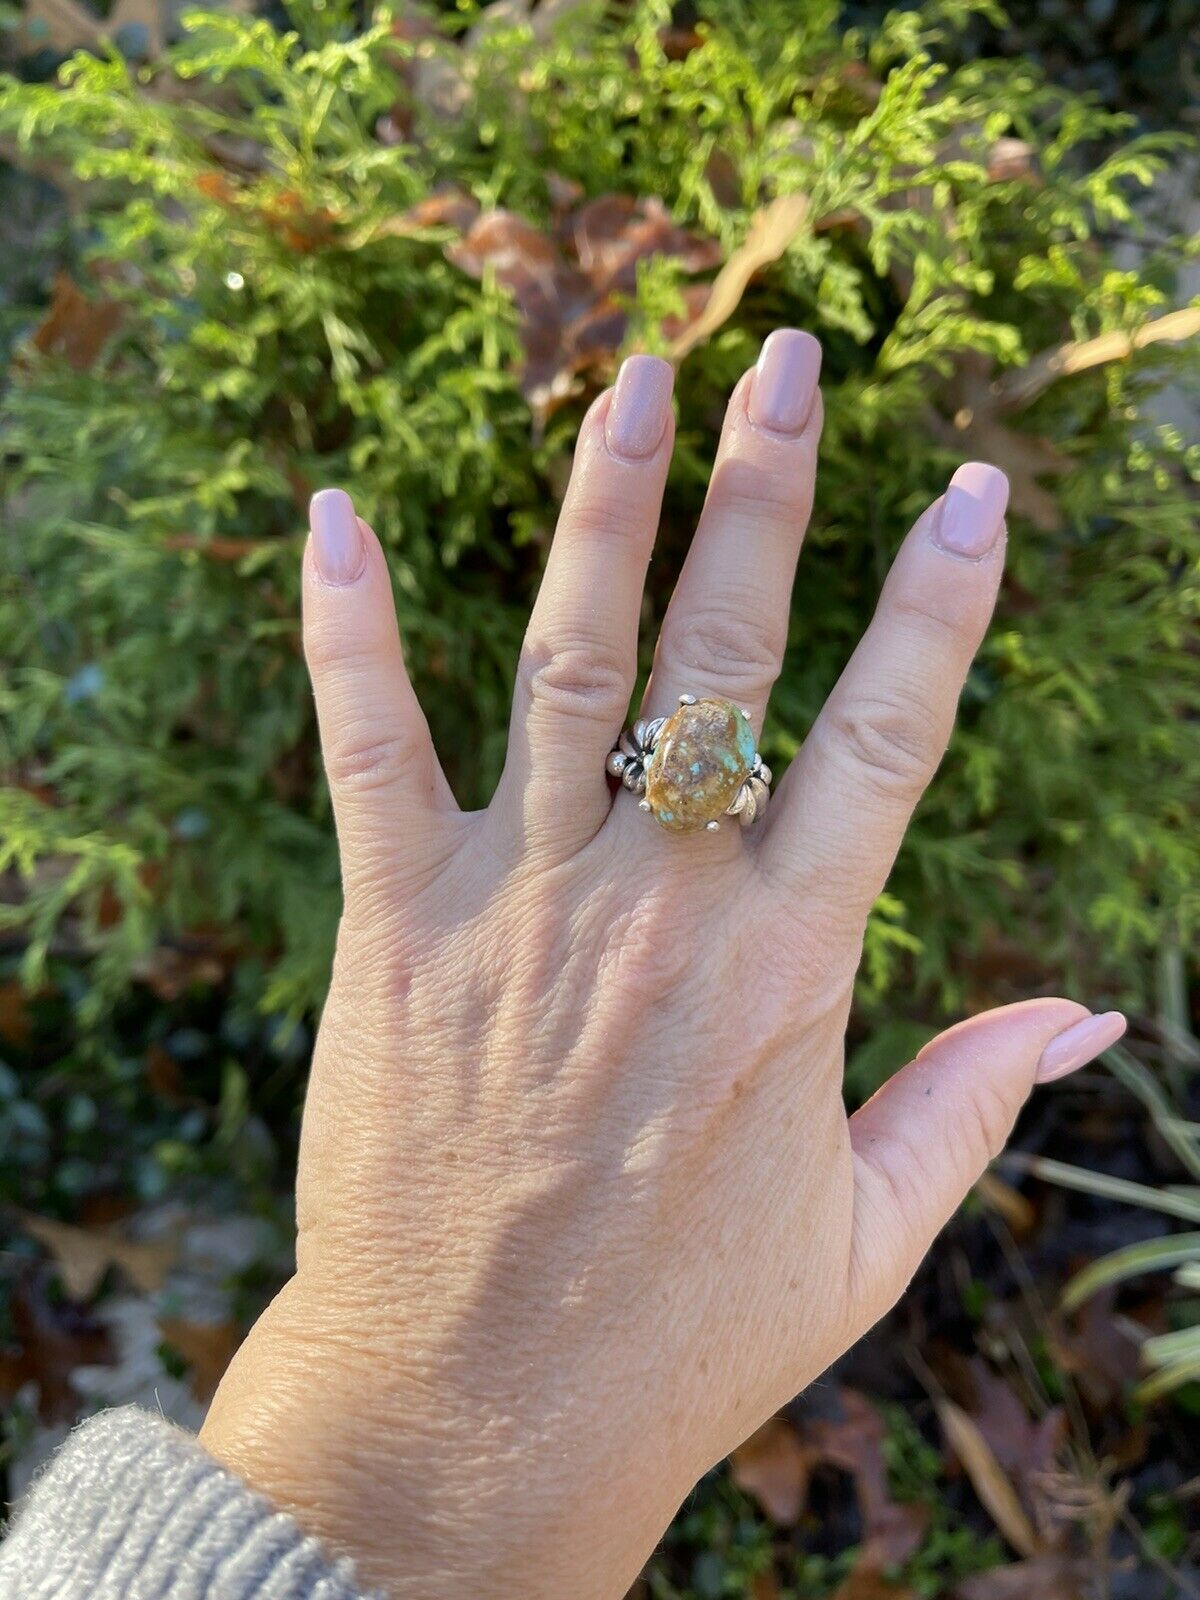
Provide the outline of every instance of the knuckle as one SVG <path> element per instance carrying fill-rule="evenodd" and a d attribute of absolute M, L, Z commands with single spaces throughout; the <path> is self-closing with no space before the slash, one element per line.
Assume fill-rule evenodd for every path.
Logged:
<path fill-rule="evenodd" d="M 811 474 L 796 470 L 795 460 L 789 460 L 785 468 L 765 469 L 760 459 L 735 457 L 725 459 L 713 474 L 709 503 L 723 519 L 732 519 L 753 527 L 765 521 L 771 524 L 786 523 L 789 527 L 798 525 L 811 508 L 812 494 Z"/>
<path fill-rule="evenodd" d="M 929 780 L 941 754 L 942 740 L 931 715 L 918 703 L 883 699 L 862 699 L 830 710 L 829 738 L 870 787 L 890 798 L 912 799 L 919 795 Z"/>
<path fill-rule="evenodd" d="M 522 658 L 518 676 L 531 707 L 558 716 L 566 716 L 590 721 L 619 722 L 627 710 L 632 689 L 631 675 L 610 647 L 597 643 L 568 645 L 558 648 L 535 646 L 527 649 Z"/>
<path fill-rule="evenodd" d="M 638 495 L 631 493 L 623 496 L 612 492 L 602 492 L 592 486 L 587 494 L 571 507 L 565 517 L 572 539 L 584 544 L 598 543 L 611 544 L 629 543 L 639 545 L 645 543 L 652 528 L 654 519 L 648 515 L 645 507 Z"/>
<path fill-rule="evenodd" d="M 981 1076 L 972 1086 L 970 1103 L 967 1112 L 967 1128 L 963 1148 L 968 1154 L 968 1170 L 964 1175 L 965 1183 L 973 1182 L 989 1163 L 1002 1152 L 1011 1132 L 1018 1109 L 998 1085 Z"/>
<path fill-rule="evenodd" d="M 901 625 L 913 630 L 937 646 L 952 648 L 956 656 L 963 650 L 970 637 L 971 629 L 968 611 L 960 606 L 949 612 L 938 608 L 919 592 L 902 589 L 891 600 L 891 611 Z"/>
<path fill-rule="evenodd" d="M 755 602 L 744 606 L 710 606 L 690 610 L 674 622 L 669 617 L 662 635 L 662 651 L 671 661 L 705 679 L 715 680 L 733 689 L 757 692 L 769 687 L 777 675 L 786 643 L 786 629 L 773 619 L 764 616 Z"/>
<path fill-rule="evenodd" d="M 381 653 L 373 640 L 366 636 L 356 639 L 345 631 L 331 626 L 306 627 L 303 636 L 303 648 L 305 660 L 311 676 L 315 677 L 334 669 L 351 672 L 363 669 L 377 659 Z"/>
<path fill-rule="evenodd" d="M 393 785 L 413 769 L 419 758 L 420 744 L 411 734 L 395 733 L 375 738 L 365 731 L 360 735 L 343 735 L 331 741 L 325 751 L 325 766 L 330 785 L 342 792 L 367 793 Z"/>

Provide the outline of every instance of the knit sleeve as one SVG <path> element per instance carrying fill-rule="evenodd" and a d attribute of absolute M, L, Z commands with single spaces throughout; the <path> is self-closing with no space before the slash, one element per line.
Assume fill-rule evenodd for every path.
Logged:
<path fill-rule="evenodd" d="M 357 1586 L 350 1562 L 332 1558 L 292 1520 L 211 1459 L 189 1435 L 158 1417 L 132 1407 L 102 1413 L 81 1425 L 56 1454 L 26 1495 L 0 1548 L 0 1595 L 6 1600 L 383 1600 Z"/>

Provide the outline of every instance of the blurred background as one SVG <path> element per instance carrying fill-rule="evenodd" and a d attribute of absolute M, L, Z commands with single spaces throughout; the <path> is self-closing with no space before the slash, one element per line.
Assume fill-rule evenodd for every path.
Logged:
<path fill-rule="evenodd" d="M 648 1600 L 1000 1600 L 1200 1597 L 1200 1043 L 1197 1039 L 1200 535 L 1195 520 L 1200 392 L 1199 6 L 1185 0 L 937 0 L 909 11 L 824 0 L 506 0 L 365 10 L 338 0 L 190 12 L 171 0 L 120 0 L 101 13 L 76 0 L 0 4 L 0 325 L 4 518 L 0 572 L 0 1494 L 11 1500 L 75 1417 L 133 1399 L 195 1426 L 238 1339 L 290 1268 L 290 1185 L 301 1096 L 339 908 L 335 849 L 297 627 L 305 500 L 317 486 L 347 483 L 388 548 L 411 667 L 461 802 L 486 801 L 502 759 L 510 679 L 581 414 L 629 348 L 659 351 L 678 363 L 679 442 L 643 620 L 652 641 L 697 512 L 727 391 L 776 324 L 810 328 L 825 344 L 826 421 L 819 492 L 763 753 L 785 767 L 862 627 L 901 533 L 964 456 L 992 459 L 1012 478 L 1011 560 L 996 620 L 967 687 L 955 740 L 871 920 L 848 1047 L 847 1097 L 855 1104 L 953 1016 L 1058 990 L 1130 1013 L 1124 1045 L 1026 1109 L 1011 1152 L 981 1183 L 890 1320 L 696 1489 L 639 1584 Z"/>

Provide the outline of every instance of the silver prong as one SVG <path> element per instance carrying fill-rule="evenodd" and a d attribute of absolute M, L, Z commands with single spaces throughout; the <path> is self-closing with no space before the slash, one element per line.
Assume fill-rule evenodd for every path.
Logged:
<path fill-rule="evenodd" d="M 621 750 L 614 750 L 608 756 L 606 762 L 606 771 L 615 778 L 621 778 L 629 759 Z"/>
<path fill-rule="evenodd" d="M 697 703 L 697 697 L 689 693 L 684 693 L 679 695 L 679 704 L 682 706 L 690 706 Z"/>
<path fill-rule="evenodd" d="M 711 832 L 719 831 L 720 827 L 720 822 L 714 819 L 706 823 L 705 830 Z"/>
<path fill-rule="evenodd" d="M 751 713 L 748 708 L 742 707 L 741 710 L 743 716 L 749 721 L 751 720 Z"/>
<path fill-rule="evenodd" d="M 639 800 L 639 810 L 649 813 L 651 809 L 649 801 L 645 799 Z"/>

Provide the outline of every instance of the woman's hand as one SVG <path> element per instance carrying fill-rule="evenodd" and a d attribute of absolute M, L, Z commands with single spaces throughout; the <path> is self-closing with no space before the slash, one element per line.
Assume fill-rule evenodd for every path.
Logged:
<path fill-rule="evenodd" d="M 305 637 L 341 848 L 346 907 L 306 1105 L 298 1180 L 298 1270 L 234 1359 L 201 1437 L 206 1447 L 398 1598 L 618 1600 L 695 1480 L 870 1327 L 900 1294 L 936 1233 L 1002 1143 L 1033 1084 L 1082 1064 L 1121 1033 L 1123 1019 L 1053 998 L 983 1015 L 942 1035 L 849 1121 L 842 1107 L 843 1036 L 866 918 L 950 734 L 959 692 L 992 610 L 1004 558 L 1005 477 L 988 465 L 965 465 L 903 543 L 873 621 L 764 817 L 751 829 L 672 835 L 604 776 L 634 685 L 639 606 L 673 440 L 669 365 L 634 356 L 584 420 L 571 481 L 521 658 L 506 771 L 485 813 L 457 810 L 404 670 L 384 554 L 341 490 L 316 496 L 305 566 Z M 811 503 L 821 417 L 816 340 L 787 329 L 774 334 L 731 398 L 705 508 L 661 633 L 645 715 L 670 713 L 682 692 L 732 699 L 760 728 L 787 637 L 790 587 Z"/>

